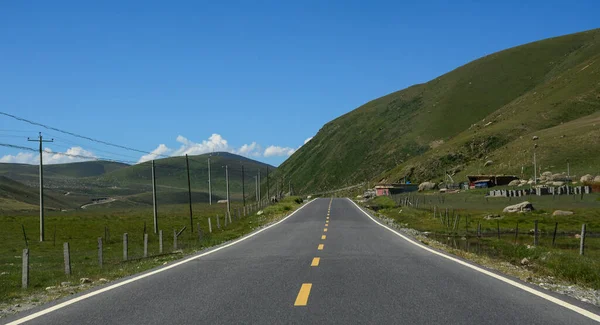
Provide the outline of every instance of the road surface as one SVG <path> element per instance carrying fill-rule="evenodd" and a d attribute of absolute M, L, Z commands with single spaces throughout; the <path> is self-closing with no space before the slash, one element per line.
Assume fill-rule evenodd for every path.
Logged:
<path fill-rule="evenodd" d="M 592 324 L 593 320 L 562 305 L 583 307 L 583 312 L 598 314 L 600 309 L 539 289 L 553 297 L 560 297 L 565 303 L 549 301 L 515 286 L 417 246 L 376 223 L 347 199 L 317 199 L 277 225 L 238 243 L 164 271 L 134 281 L 52 311 L 30 320 L 31 324 L 202 324 L 349 324 L 353 323 L 386 324 Z M 32 310 L 3 321 L 13 321 L 57 306 L 70 298 Z"/>

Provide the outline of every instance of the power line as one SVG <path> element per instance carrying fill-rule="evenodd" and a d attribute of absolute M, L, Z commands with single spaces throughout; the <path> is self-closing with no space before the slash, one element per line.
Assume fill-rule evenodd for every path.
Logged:
<path fill-rule="evenodd" d="M 83 148 L 84 147 L 87 149 L 93 150 L 99 152 L 112 155 L 117 156 L 125 157 L 133 159 L 138 159 L 138 157 L 120 154 L 109 151 L 103 150 L 98 148 L 72 141 L 62 138 L 50 133 L 45 133 L 51 136 L 53 136 L 54 139 L 67 144 L 79 146 Z"/>
<path fill-rule="evenodd" d="M 127 150 L 134 151 L 139 153 L 155 155 L 153 156 L 157 157 L 159 156 L 164 157 L 168 157 L 170 156 L 159 154 L 154 154 L 154 153 L 141 150 L 100 140 L 85 136 L 74 133 L 69 131 L 63 130 L 50 126 L 40 123 L 23 118 L 4 112 L 0 112 L 0 116 L 1 115 L 7 116 L 20 121 L 28 123 L 33 125 L 40 126 L 47 129 L 56 131 L 65 134 L 84 139 L 90 141 L 99 143 L 110 146 Z"/>
<path fill-rule="evenodd" d="M 123 160 L 119 160 L 99 157 L 87 156 L 83 155 L 69 154 L 60 152 L 56 152 L 49 150 L 42 151 L 47 154 L 56 155 L 60 155 L 69 157 L 85 159 L 97 161 L 105 161 L 122 163 L 129 164 L 134 164 L 137 162 Z M 0 143 L 0 146 L 23 150 L 35 152 L 39 150 L 28 147 L 10 144 L 4 143 Z"/>

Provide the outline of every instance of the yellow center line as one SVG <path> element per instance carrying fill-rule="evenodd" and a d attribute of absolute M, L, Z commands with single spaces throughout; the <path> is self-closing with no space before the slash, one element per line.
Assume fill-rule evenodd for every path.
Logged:
<path fill-rule="evenodd" d="M 328 223 L 327 224 L 326 222 L 325 227 L 328 227 Z"/>
<path fill-rule="evenodd" d="M 320 257 L 314 257 L 312 261 L 311 266 L 318 266 L 320 261 Z"/>
<path fill-rule="evenodd" d="M 324 228 L 324 232 L 327 232 L 327 228 Z"/>
<path fill-rule="evenodd" d="M 319 244 L 318 246 L 318 250 L 323 250 L 324 246 L 324 244 Z"/>
<path fill-rule="evenodd" d="M 312 286 L 312 284 L 310 283 L 303 283 L 298 294 L 294 304 L 294 306 L 305 306 L 307 305 L 308 297 L 309 297 Z"/>
<path fill-rule="evenodd" d="M 322 235 L 321 238 L 323 240 L 327 239 L 326 238 L 326 235 Z"/>

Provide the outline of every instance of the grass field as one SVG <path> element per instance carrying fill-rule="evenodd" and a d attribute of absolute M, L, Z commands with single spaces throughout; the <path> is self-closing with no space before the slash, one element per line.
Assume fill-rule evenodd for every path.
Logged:
<path fill-rule="evenodd" d="M 49 212 L 46 218 L 46 241 L 39 243 L 39 219 L 36 215 L 19 216 L 0 216 L 0 237 L 2 241 L 0 248 L 0 302 L 6 302 L 12 299 L 44 291 L 46 287 L 59 285 L 66 280 L 77 284 L 82 276 L 93 279 L 104 278 L 113 279 L 140 272 L 186 254 L 236 238 L 248 233 L 260 226 L 275 220 L 299 207 L 301 200 L 296 197 L 287 197 L 278 203 L 264 208 L 262 215 L 253 214 L 238 220 L 232 215 L 233 223 L 224 227 L 225 204 L 193 204 L 194 213 L 193 224 L 194 228 L 199 224 L 203 234 L 200 240 L 196 229 L 191 234 L 188 205 L 182 204 L 162 206 L 159 212 L 159 227 L 163 232 L 164 255 L 159 257 L 158 235 L 153 233 L 153 217 L 151 209 L 135 207 L 107 207 L 88 209 L 65 213 Z M 21 254 L 26 245 L 23 233 L 23 227 L 26 232 L 30 254 L 30 289 L 21 290 Z M 72 276 L 64 275 L 63 250 L 63 242 L 69 242 L 71 251 Z M 104 241 L 104 268 L 99 268 L 97 257 L 97 241 L 100 236 Z M 128 233 L 130 262 L 123 262 L 122 238 L 124 233 Z M 187 228 L 178 239 L 178 251 L 173 253 L 173 231 L 182 229 L 185 225 Z M 143 244 L 144 228 L 149 235 L 148 253 L 151 257 L 143 259 Z M 232 202 L 232 211 L 241 207 L 241 202 Z M 209 233 L 207 219 L 211 217 L 213 233 Z M 220 215 L 221 229 L 217 229 L 216 215 Z M 109 239 L 105 234 L 105 226 L 110 231 Z"/>
<path fill-rule="evenodd" d="M 519 265 L 524 257 L 532 263 L 527 266 L 538 273 L 600 290 L 600 208 L 600 195 L 594 194 L 581 196 L 531 196 L 523 198 L 485 198 L 483 189 L 453 194 L 419 194 L 411 195 L 412 206 L 398 206 L 397 202 L 405 198 L 401 196 L 393 198 L 379 197 L 366 204 L 377 209 L 379 213 L 393 219 L 403 227 L 430 233 L 428 237 L 457 248 L 485 254 L 493 258 Z M 507 214 L 502 212 L 504 207 L 521 202 L 526 199 L 534 205 L 535 211 L 528 213 Z M 579 255 L 580 239 L 575 236 L 581 233 L 581 227 L 584 222 L 587 226 L 584 257 Z M 534 242 L 533 230 L 536 219 L 538 221 L 539 245 L 533 248 Z M 552 216 L 552 211 L 559 210 L 574 211 L 572 216 Z M 558 222 L 557 235 L 554 246 L 552 245 L 554 229 Z M 479 223 L 483 233 L 482 238 L 477 238 L 477 229 Z M 487 215 L 497 215 L 501 218 L 485 219 Z M 444 217 L 447 208 L 449 218 Z M 438 214 L 434 217 L 433 206 Z M 418 209 L 413 205 L 418 201 Z M 498 239 L 498 228 L 501 234 Z"/>

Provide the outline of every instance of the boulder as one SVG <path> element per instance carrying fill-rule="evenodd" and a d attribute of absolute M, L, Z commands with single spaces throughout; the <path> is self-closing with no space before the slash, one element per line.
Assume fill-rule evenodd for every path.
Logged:
<path fill-rule="evenodd" d="M 552 182 L 552 185 L 555 186 L 563 186 L 564 184 L 564 182 L 560 181 L 556 181 Z"/>
<path fill-rule="evenodd" d="M 421 191 L 419 192 L 425 191 L 432 190 L 437 188 L 437 184 L 432 182 L 424 182 L 418 185 L 418 191 Z"/>
<path fill-rule="evenodd" d="M 484 217 L 485 220 L 489 220 L 500 219 L 503 217 L 499 215 L 488 215 Z"/>
<path fill-rule="evenodd" d="M 257 212 L 257 216 L 258 214 L 259 216 L 263 214 L 264 213 L 263 210 L 261 210 Z"/>
<path fill-rule="evenodd" d="M 489 160 L 485 162 L 484 167 L 489 166 L 493 164 L 493 161 L 491 160 Z"/>
<path fill-rule="evenodd" d="M 87 278 L 83 277 L 85 278 L 80 278 L 80 284 L 84 284 L 93 282 L 90 280 L 92 279 Z"/>
<path fill-rule="evenodd" d="M 553 212 L 552 216 L 566 216 L 571 215 L 574 213 L 571 211 L 565 211 L 561 210 L 557 210 Z"/>
<path fill-rule="evenodd" d="M 533 135 L 532 140 L 537 140 L 540 138 L 538 136 L 534 136 Z"/>
<path fill-rule="evenodd" d="M 552 172 L 548 171 L 544 172 L 541 175 L 542 177 L 549 178 L 553 175 Z"/>
<path fill-rule="evenodd" d="M 530 180 L 526 183 L 529 185 L 534 184 L 534 180 Z"/>
<path fill-rule="evenodd" d="M 505 213 L 528 212 L 534 210 L 533 206 L 530 202 L 526 201 L 520 203 L 513 205 L 505 207 L 503 210 L 504 214 Z"/>
<path fill-rule="evenodd" d="M 596 176 L 593 181 L 595 183 L 600 183 L 600 176 Z"/>
<path fill-rule="evenodd" d="M 563 174 L 560 174 L 556 173 L 558 174 L 553 174 L 550 179 L 553 181 L 568 181 L 568 177 L 567 176 Z"/>
<path fill-rule="evenodd" d="M 517 186 L 521 184 L 521 181 L 519 180 L 515 180 L 511 181 L 508 185 L 509 186 Z"/>
<path fill-rule="evenodd" d="M 586 183 L 593 182 L 594 180 L 594 176 L 593 176 L 589 174 L 588 174 L 586 175 L 585 175 L 580 178 L 580 182 L 582 183 Z"/>
<path fill-rule="evenodd" d="M 521 261 L 521 265 L 524 265 L 525 266 L 529 264 L 530 262 L 527 258 L 523 258 Z"/>

